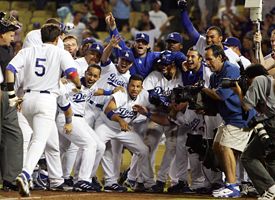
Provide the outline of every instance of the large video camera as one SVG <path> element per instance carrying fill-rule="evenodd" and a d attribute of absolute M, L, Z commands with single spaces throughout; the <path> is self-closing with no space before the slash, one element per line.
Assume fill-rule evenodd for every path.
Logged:
<path fill-rule="evenodd" d="M 186 142 L 186 146 L 189 147 L 188 150 L 189 154 L 196 153 L 199 155 L 199 159 L 206 168 L 216 172 L 221 171 L 219 162 L 217 157 L 213 151 L 212 147 L 213 141 L 213 139 L 206 139 L 202 138 L 202 135 L 193 135 L 188 133 L 187 141 Z"/>
<path fill-rule="evenodd" d="M 240 87 L 244 95 L 248 89 L 248 82 L 247 84 L 248 79 L 245 72 L 244 67 L 241 61 L 239 59 L 238 64 L 240 67 L 240 77 L 237 79 L 223 78 L 221 84 L 222 88 L 227 88 L 236 87 L 236 82 L 238 82 L 238 84 Z"/>
<path fill-rule="evenodd" d="M 266 152 L 267 153 L 275 149 L 275 145 L 273 144 L 272 140 L 268 134 L 265 128 L 265 125 L 266 123 L 270 118 L 265 115 L 256 115 L 248 122 L 248 126 L 249 128 L 253 128 L 254 133 L 258 136 L 260 140 L 263 145 Z"/>
<path fill-rule="evenodd" d="M 206 115 L 209 115 L 214 116 L 217 114 L 218 110 L 217 111 L 216 101 L 212 99 L 200 90 L 205 87 L 204 86 L 205 82 L 204 80 L 200 80 L 195 84 L 194 85 L 180 86 L 178 87 L 173 89 L 172 96 L 172 101 L 175 101 L 175 103 L 188 102 L 189 104 L 188 109 L 193 110 L 204 110 Z"/>
<path fill-rule="evenodd" d="M 189 109 L 193 110 L 197 110 L 205 108 L 202 101 L 201 90 L 204 86 L 205 81 L 203 80 L 199 80 L 195 85 L 179 86 L 173 89 L 172 97 L 177 104 L 181 103 L 182 102 L 189 102 Z"/>

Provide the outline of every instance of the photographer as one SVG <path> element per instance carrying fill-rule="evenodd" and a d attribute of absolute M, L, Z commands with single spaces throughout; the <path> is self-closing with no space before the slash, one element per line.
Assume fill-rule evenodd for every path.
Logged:
<path fill-rule="evenodd" d="M 257 190 L 262 196 L 257 199 L 262 200 L 275 199 L 275 183 L 274 179 L 275 169 L 274 165 L 275 157 L 274 145 L 275 143 L 275 122 L 274 114 L 275 116 L 275 110 L 274 106 L 275 102 L 274 93 L 274 80 L 271 76 L 267 76 L 268 72 L 262 65 L 256 64 L 257 65 L 252 65 L 246 69 L 246 74 L 248 78 L 248 83 L 250 86 L 244 97 L 241 89 L 237 83 L 234 89 L 235 93 L 239 95 L 242 106 L 245 111 L 248 111 L 254 108 L 260 113 L 267 115 L 267 120 L 261 124 L 260 121 L 254 129 L 257 132 L 251 142 L 250 142 L 241 156 L 241 161 L 254 185 Z M 259 130 L 259 125 L 264 125 L 263 129 Z M 264 161 L 264 165 L 262 161 Z"/>
<path fill-rule="evenodd" d="M 226 182 L 225 186 L 212 192 L 214 197 L 240 197 L 240 190 L 239 186 L 236 182 L 236 156 L 238 153 L 243 151 L 251 135 L 249 131 L 245 131 L 244 129 L 247 125 L 247 120 L 243 119 L 242 110 L 238 96 L 229 88 L 224 88 L 220 87 L 223 78 L 237 79 L 240 75 L 240 71 L 238 67 L 226 60 L 228 60 L 222 48 L 217 45 L 211 45 L 206 48 L 205 58 L 207 65 L 213 73 L 210 78 L 210 88 L 203 88 L 202 91 L 212 99 L 216 101 L 218 112 L 221 116 L 224 122 L 218 129 L 217 133 L 214 139 L 213 149 L 221 162 L 221 165 L 226 177 Z M 248 115 L 249 117 L 252 113 L 250 111 Z"/>

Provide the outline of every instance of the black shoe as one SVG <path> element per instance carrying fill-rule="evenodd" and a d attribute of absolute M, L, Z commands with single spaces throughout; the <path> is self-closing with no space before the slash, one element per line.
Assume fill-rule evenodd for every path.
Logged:
<path fill-rule="evenodd" d="M 134 190 L 136 192 L 146 192 L 146 189 L 143 183 L 140 183 L 136 182 Z"/>
<path fill-rule="evenodd" d="M 164 191 L 165 186 L 165 182 L 164 182 L 157 180 L 155 186 L 154 184 L 151 188 L 152 192 L 159 193 L 163 193 Z"/>
<path fill-rule="evenodd" d="M 242 181 L 240 186 L 241 192 L 242 195 L 250 197 L 257 197 L 258 194 L 259 196 L 259 194 L 251 182 L 246 182 Z"/>
<path fill-rule="evenodd" d="M 110 186 L 105 186 L 104 189 L 105 192 L 126 192 L 127 190 L 127 188 L 116 183 L 114 184 L 113 184 Z"/>
<path fill-rule="evenodd" d="M 82 192 L 98 192 L 98 190 L 93 183 L 90 183 L 86 181 L 78 181 L 75 185 L 74 183 L 73 190 L 73 191 Z"/>
<path fill-rule="evenodd" d="M 4 180 L 3 181 L 3 190 L 6 191 L 18 191 L 18 186 L 8 181 Z"/>
<path fill-rule="evenodd" d="M 74 186 L 73 177 L 70 176 L 68 179 L 64 179 L 64 183 L 69 186 L 73 187 Z"/>
<path fill-rule="evenodd" d="M 190 189 L 187 183 L 188 182 L 183 181 L 179 181 L 176 185 L 172 186 L 167 189 L 168 193 L 195 193 L 194 191 Z"/>
<path fill-rule="evenodd" d="M 97 188 L 97 191 L 101 191 L 102 189 L 102 187 L 100 183 L 97 178 L 98 177 L 93 177 L 92 180 L 93 185 Z"/>

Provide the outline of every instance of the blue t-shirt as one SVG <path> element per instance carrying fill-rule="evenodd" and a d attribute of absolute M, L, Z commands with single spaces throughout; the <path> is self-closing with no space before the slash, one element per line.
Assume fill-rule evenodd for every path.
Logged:
<path fill-rule="evenodd" d="M 132 66 L 129 70 L 131 75 L 138 74 L 145 78 L 147 77 L 149 73 L 153 71 L 153 65 L 155 60 L 159 57 L 160 53 L 161 52 L 148 52 L 145 57 L 140 57 L 136 56 L 133 49 L 131 49 L 135 57 L 135 58 L 134 62 Z M 121 40 L 119 44 L 119 46 L 123 49 L 130 49 L 127 46 L 126 47 L 125 41 Z M 117 29 L 114 30 L 110 32 L 111 37 L 113 36 L 111 35 L 119 36 L 119 33 Z M 115 49 L 115 53 L 117 57 L 121 51 L 119 49 Z"/>
<path fill-rule="evenodd" d="M 248 115 L 248 119 L 244 119 L 243 113 L 240 100 L 237 94 L 234 93 L 232 89 L 228 88 L 222 88 L 221 86 L 221 82 L 223 78 L 226 78 L 235 79 L 239 78 L 240 74 L 239 68 L 235 65 L 227 61 L 225 61 L 223 66 L 220 72 L 218 73 L 213 73 L 210 78 L 210 88 L 217 88 L 216 92 L 220 97 L 222 100 L 217 102 L 218 110 L 226 125 L 227 124 L 228 124 L 236 126 L 240 128 L 246 127 L 247 125 L 247 121 L 249 121 L 255 114 L 255 110 L 249 111 Z"/>
<path fill-rule="evenodd" d="M 195 73 L 191 71 L 183 72 L 182 75 L 182 79 L 183 85 L 193 85 L 199 81 L 199 80 L 203 80 L 203 68 L 205 67 L 202 63 L 201 66 L 199 70 Z"/>

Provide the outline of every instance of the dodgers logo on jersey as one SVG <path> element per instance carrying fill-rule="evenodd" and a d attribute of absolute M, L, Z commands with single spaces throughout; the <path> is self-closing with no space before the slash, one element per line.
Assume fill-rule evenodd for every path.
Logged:
<path fill-rule="evenodd" d="M 72 100 L 74 101 L 72 102 L 78 103 L 85 102 L 85 101 L 87 97 L 87 95 L 86 94 L 78 93 L 76 94 L 74 94 Z"/>
<path fill-rule="evenodd" d="M 132 119 L 136 117 L 137 113 L 133 111 L 130 111 L 125 108 L 120 108 L 114 113 L 118 113 L 121 118 L 128 118 Z"/>
<path fill-rule="evenodd" d="M 125 88 L 127 87 L 127 85 L 125 81 L 121 80 L 118 78 L 117 77 L 115 73 L 111 73 L 108 79 L 107 79 L 108 81 L 106 82 L 110 85 L 115 86 L 113 87 L 121 86 Z"/>
<path fill-rule="evenodd" d="M 165 91 L 161 86 L 157 86 L 159 87 L 155 87 L 154 90 L 157 94 L 159 94 L 163 96 L 170 96 L 172 92 L 173 91 L 168 88 L 169 89 Z"/>

